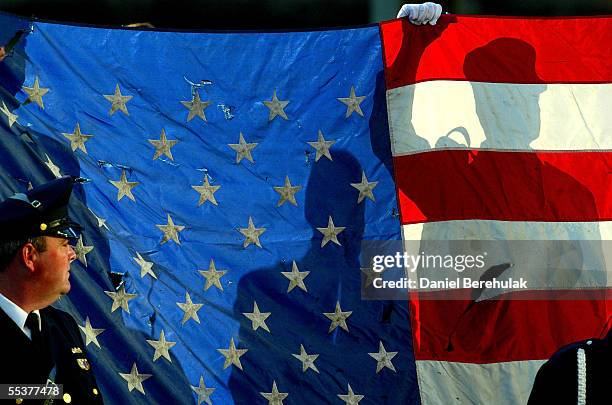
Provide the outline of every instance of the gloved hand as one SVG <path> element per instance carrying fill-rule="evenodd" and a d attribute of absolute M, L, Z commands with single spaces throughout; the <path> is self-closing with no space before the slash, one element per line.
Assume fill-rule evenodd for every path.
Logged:
<path fill-rule="evenodd" d="M 410 22 L 416 25 L 421 25 L 426 24 L 435 25 L 442 12 L 442 8 L 440 4 L 429 2 L 419 4 L 404 4 L 398 12 L 397 18 L 408 17 Z"/>

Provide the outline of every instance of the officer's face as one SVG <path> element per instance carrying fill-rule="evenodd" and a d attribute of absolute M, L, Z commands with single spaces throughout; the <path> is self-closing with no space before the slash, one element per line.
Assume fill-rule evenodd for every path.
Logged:
<path fill-rule="evenodd" d="M 67 239 L 52 237 L 45 237 L 46 241 L 46 250 L 40 253 L 38 264 L 39 264 L 39 274 L 41 283 L 44 287 L 49 297 L 56 299 L 61 295 L 68 293 L 70 289 L 69 275 L 70 263 L 76 258 L 76 254 Z"/>

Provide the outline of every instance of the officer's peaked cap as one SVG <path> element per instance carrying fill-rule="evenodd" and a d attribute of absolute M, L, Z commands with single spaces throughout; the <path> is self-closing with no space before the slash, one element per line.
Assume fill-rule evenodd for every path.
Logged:
<path fill-rule="evenodd" d="M 69 176 L 64 176 L 37 187 L 25 193 L 17 193 L 0 203 L 0 241 L 16 240 L 41 236 L 52 236 L 70 239 L 77 238 L 77 232 L 81 227 L 68 217 L 68 204 L 75 179 Z"/>

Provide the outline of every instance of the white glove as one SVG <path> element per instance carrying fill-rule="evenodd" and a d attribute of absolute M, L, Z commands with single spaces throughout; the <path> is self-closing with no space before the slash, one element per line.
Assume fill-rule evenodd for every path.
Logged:
<path fill-rule="evenodd" d="M 404 4 L 398 12 L 397 18 L 407 17 L 412 24 L 419 25 L 427 24 L 435 25 L 442 12 L 442 8 L 440 4 L 429 2 L 419 4 Z"/>

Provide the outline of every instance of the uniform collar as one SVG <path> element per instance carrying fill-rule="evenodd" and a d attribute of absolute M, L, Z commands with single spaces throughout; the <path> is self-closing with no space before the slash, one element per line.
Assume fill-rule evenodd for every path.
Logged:
<path fill-rule="evenodd" d="M 29 329 L 25 327 L 25 324 L 28 313 L 21 308 L 6 297 L 0 292 L 0 307 L 15 324 L 29 337 L 31 336 Z M 31 311 L 35 313 L 39 316 L 39 327 L 42 331 L 42 328 L 40 314 L 39 310 Z"/>

